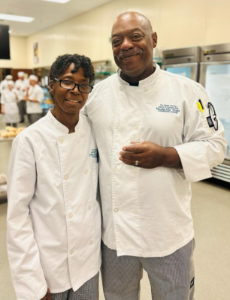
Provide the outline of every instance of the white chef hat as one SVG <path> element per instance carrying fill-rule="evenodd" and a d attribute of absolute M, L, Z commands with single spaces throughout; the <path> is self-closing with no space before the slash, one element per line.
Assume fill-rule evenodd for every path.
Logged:
<path fill-rule="evenodd" d="M 8 75 L 4 78 L 7 80 L 12 80 L 13 79 L 12 75 Z"/>
<path fill-rule="evenodd" d="M 9 85 L 14 86 L 14 82 L 12 80 L 8 80 L 10 81 L 7 81 L 7 85 Z"/>
<path fill-rule="evenodd" d="M 38 77 L 34 75 L 30 75 L 29 78 L 29 80 L 32 80 L 37 82 L 38 81 Z"/>
<path fill-rule="evenodd" d="M 21 71 L 17 73 L 18 77 L 24 77 L 25 73 Z"/>

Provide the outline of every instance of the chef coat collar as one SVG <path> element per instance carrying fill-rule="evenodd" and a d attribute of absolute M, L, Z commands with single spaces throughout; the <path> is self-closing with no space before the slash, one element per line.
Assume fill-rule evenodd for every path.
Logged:
<path fill-rule="evenodd" d="M 146 78 L 140 81 L 139 82 L 139 86 L 137 87 L 142 87 L 146 86 L 150 84 L 152 85 L 154 80 L 158 75 L 159 71 L 160 73 L 160 68 L 158 64 L 154 62 L 153 61 L 153 65 L 155 68 L 155 72 Z M 120 75 L 121 75 L 121 69 L 118 69 L 117 72 L 117 76 L 120 84 L 128 86 L 130 86 L 129 83 L 123 80 Z"/>
<path fill-rule="evenodd" d="M 49 122 L 53 127 L 59 131 L 66 134 L 69 134 L 69 129 L 55 118 L 51 112 L 51 109 L 50 109 L 47 114 L 48 115 L 46 115 Z M 78 128 L 79 130 L 79 126 L 81 119 L 81 113 L 79 113 L 79 120 L 76 126 L 75 127 L 75 132 L 76 132 Z"/>

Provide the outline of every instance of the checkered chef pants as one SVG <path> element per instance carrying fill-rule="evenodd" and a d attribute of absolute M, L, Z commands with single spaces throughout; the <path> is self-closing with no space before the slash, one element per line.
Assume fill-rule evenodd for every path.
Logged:
<path fill-rule="evenodd" d="M 99 290 L 98 286 L 99 282 L 99 272 L 98 274 L 82 285 L 78 290 L 74 292 L 73 289 L 71 289 L 61 293 L 51 293 L 51 299 L 54 300 L 98 300 L 99 298 Z"/>
<path fill-rule="evenodd" d="M 102 277 L 105 300 L 138 300 L 140 296 L 140 282 L 142 275 L 143 269 L 147 272 L 151 286 L 152 300 L 194 300 L 194 275 L 193 252 L 195 243 L 194 239 L 186 245 L 170 255 L 163 257 L 153 257 L 147 258 L 128 256 L 123 256 L 117 257 L 116 251 L 110 249 L 102 243 Z"/>

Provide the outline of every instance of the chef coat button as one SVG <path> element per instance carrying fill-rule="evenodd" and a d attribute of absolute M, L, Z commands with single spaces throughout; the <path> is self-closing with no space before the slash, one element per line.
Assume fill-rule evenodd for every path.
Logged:
<path fill-rule="evenodd" d="M 84 133 L 82 133 L 81 136 L 83 139 L 85 137 Z"/>
<path fill-rule="evenodd" d="M 84 173 L 87 174 L 88 172 L 87 168 L 86 170 L 85 168 Z"/>
<path fill-rule="evenodd" d="M 59 137 L 58 140 L 61 144 L 63 142 L 63 138 L 61 137 Z"/>
<path fill-rule="evenodd" d="M 137 173 L 138 168 L 134 167 L 133 169 L 132 167 L 132 173 L 135 174 Z"/>
<path fill-rule="evenodd" d="M 124 87 L 122 86 L 120 86 L 120 91 L 124 91 Z"/>
<path fill-rule="evenodd" d="M 148 92 L 148 89 L 146 88 L 145 87 L 144 92 Z"/>
<path fill-rule="evenodd" d="M 120 124 L 118 123 L 117 122 L 115 126 L 117 130 L 118 129 L 120 128 Z"/>
<path fill-rule="evenodd" d="M 92 206 L 90 204 L 88 207 L 88 210 L 91 210 Z"/>
<path fill-rule="evenodd" d="M 137 126 L 136 124 L 135 129 L 138 130 L 139 128 L 138 124 Z"/>
<path fill-rule="evenodd" d="M 73 214 L 71 213 L 69 213 L 68 218 L 71 219 L 73 218 Z"/>
<path fill-rule="evenodd" d="M 75 249 L 71 249 L 70 251 L 70 255 L 73 255 L 75 251 L 73 250 Z"/>
<path fill-rule="evenodd" d="M 138 210 L 134 210 L 133 212 L 136 216 L 138 214 Z"/>
<path fill-rule="evenodd" d="M 117 171 L 117 167 L 115 165 L 112 169 L 113 172 L 115 173 Z"/>
<path fill-rule="evenodd" d="M 68 180 L 69 178 L 68 174 L 67 173 L 64 177 L 65 180 Z"/>
<path fill-rule="evenodd" d="M 92 239 L 90 242 L 90 245 L 94 244 L 94 241 Z"/>
<path fill-rule="evenodd" d="M 131 141 L 138 142 L 138 140 L 139 140 L 137 135 L 133 135 L 133 140 Z"/>
<path fill-rule="evenodd" d="M 116 208 L 115 207 L 114 212 L 118 212 L 118 208 Z"/>

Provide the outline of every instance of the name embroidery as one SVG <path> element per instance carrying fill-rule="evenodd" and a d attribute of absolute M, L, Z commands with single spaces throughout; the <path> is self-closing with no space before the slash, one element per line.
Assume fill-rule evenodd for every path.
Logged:
<path fill-rule="evenodd" d="M 157 107 L 155 108 L 159 111 L 157 112 L 173 113 L 177 114 L 181 111 L 180 110 L 176 105 L 171 105 L 161 104 Z"/>
<path fill-rule="evenodd" d="M 92 157 L 92 158 L 96 158 L 98 164 L 99 158 L 98 153 L 98 149 L 92 149 L 90 154 L 88 155 Z"/>

